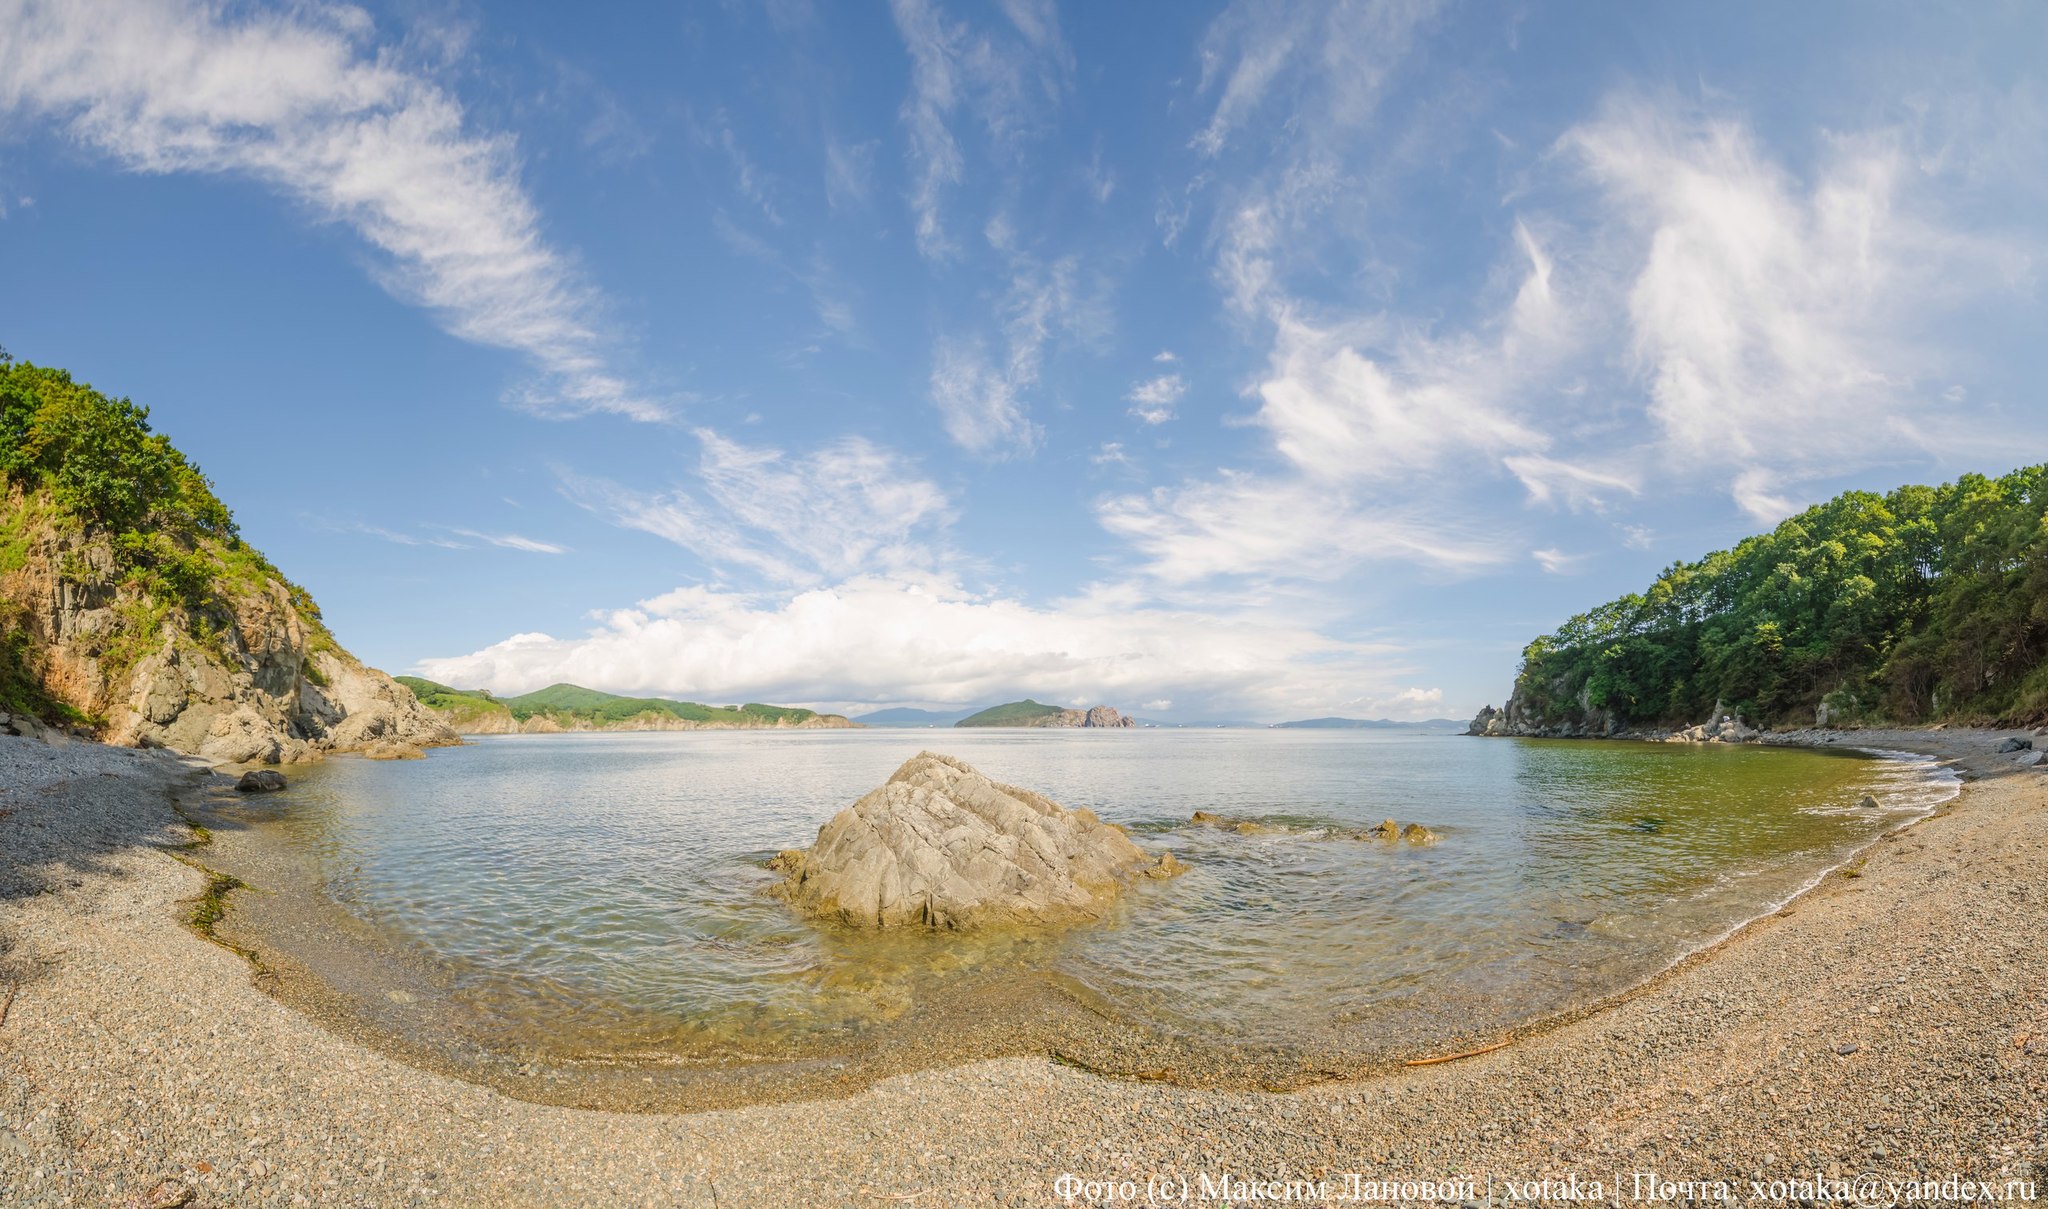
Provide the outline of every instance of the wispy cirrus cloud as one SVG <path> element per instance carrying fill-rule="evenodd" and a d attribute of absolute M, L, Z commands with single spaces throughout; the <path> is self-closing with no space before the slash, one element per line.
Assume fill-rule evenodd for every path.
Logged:
<path fill-rule="evenodd" d="M 533 553 L 556 555 L 570 553 L 570 547 L 513 533 L 493 533 L 467 528 L 439 525 L 421 525 L 412 530 L 398 530 L 366 523 L 319 519 L 314 522 L 321 528 L 333 531 L 360 534 L 398 545 L 432 547 L 444 549 L 473 549 L 478 544 Z"/>
<path fill-rule="evenodd" d="M 1792 487 L 1909 453 L 1937 457 L 1970 432 L 1941 388 L 1947 355 L 1932 332 L 1940 314 L 1960 301 L 2012 289 L 2015 263 L 2032 259 L 2026 244 L 1966 231 L 1942 220 L 1929 195 L 1929 174 L 1910 159 L 1902 132 L 1882 128 L 1831 137 L 1809 174 L 1796 173 L 1761 143 L 1751 125 L 1730 114 L 1622 92 L 1560 138 L 1557 146 L 1599 190 L 1610 230 L 1628 232 L 1630 270 L 1615 286 L 1625 313 L 1628 353 L 1659 445 L 1670 466 L 1723 475 L 1732 499 L 1757 522 L 1775 522 L 1799 506 Z"/>
<path fill-rule="evenodd" d="M 1057 100 L 1073 70 L 1073 58 L 1060 32 L 1056 8 L 1045 0 L 1008 0 L 1001 6 L 1009 28 L 977 27 L 949 17 L 934 0 L 892 0 L 891 12 L 911 61 L 910 92 L 901 110 L 912 177 L 909 198 L 918 250 L 929 259 L 944 261 L 959 250 L 944 217 L 945 198 L 962 182 L 968 156 L 952 126 L 962 108 L 978 119 L 990 143 L 1002 151 L 1039 125 L 1038 109 Z"/>
<path fill-rule="evenodd" d="M 451 335 L 523 355 L 537 374 L 507 398 L 549 415 L 606 411 L 642 420 L 662 419 L 667 411 L 612 367 L 617 348 L 604 329 L 604 303 L 570 258 L 543 237 L 540 216 L 522 183 L 512 138 L 476 132 L 458 100 L 377 38 L 370 19 L 360 8 L 317 6 L 247 11 L 183 0 L 0 0 L 0 112 L 45 122 L 71 142 L 137 172 L 223 174 L 255 179 L 306 206 L 317 218 L 344 224 L 379 254 L 376 279 L 389 293 L 432 311 Z"/>
<path fill-rule="evenodd" d="M 1129 413 L 1147 425 L 1159 425 L 1173 419 L 1178 401 L 1187 390 L 1187 381 L 1178 373 L 1160 375 L 1134 384 L 1124 397 L 1131 405 Z"/>
<path fill-rule="evenodd" d="M 921 571 L 942 560 L 942 534 L 950 519 L 950 499 L 906 457 L 860 437 L 845 437 L 801 454 L 741 443 L 700 428 L 696 483 L 648 493 L 605 480 L 563 472 L 564 490 L 572 500 L 622 526 L 655 535 L 690 550 L 719 571 L 740 570 L 777 584 L 806 586 L 864 572 Z"/>

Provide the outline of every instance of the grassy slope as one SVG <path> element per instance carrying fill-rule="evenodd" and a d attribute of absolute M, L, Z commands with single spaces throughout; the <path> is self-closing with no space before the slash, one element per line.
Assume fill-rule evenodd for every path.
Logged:
<path fill-rule="evenodd" d="M 982 727 L 1027 726 L 1037 719 L 1056 715 L 1062 712 L 1061 707 L 1046 705 L 1028 699 L 1022 701 L 1003 704 L 981 711 L 955 723 L 956 727 Z"/>
<path fill-rule="evenodd" d="M 457 689 L 418 677 L 399 676 L 394 679 L 412 691 L 422 704 L 442 714 L 449 724 L 459 730 L 478 719 L 498 715 L 510 716 L 510 708 L 481 691 Z"/>
<path fill-rule="evenodd" d="M 631 698 L 561 683 L 524 695 L 499 699 L 477 690 L 462 690 L 415 677 L 399 677 L 425 704 L 454 718 L 474 717 L 493 712 L 507 712 L 518 722 L 537 716 L 549 716 L 561 721 L 581 721 L 599 725 L 620 723 L 645 714 L 656 714 L 704 724 L 736 726 L 772 725 L 779 721 L 798 723 L 817 716 L 812 710 L 752 703 L 736 707 L 717 707 L 662 698 Z"/>

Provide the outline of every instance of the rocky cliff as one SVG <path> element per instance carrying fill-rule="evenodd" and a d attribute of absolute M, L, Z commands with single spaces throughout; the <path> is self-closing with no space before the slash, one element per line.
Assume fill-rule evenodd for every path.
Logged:
<path fill-rule="evenodd" d="M 1096 706 L 1087 710 L 1063 709 L 1058 714 L 1030 721 L 1027 726 L 1042 727 L 1130 728 L 1134 726 L 1134 721 L 1110 706 Z"/>
<path fill-rule="evenodd" d="M 164 747 L 230 763 L 296 762 L 389 741 L 424 746 L 458 742 L 455 734 L 385 674 L 365 666 L 332 640 L 311 601 L 252 551 L 201 540 L 187 553 L 213 570 L 203 605 L 164 600 L 122 565 L 110 536 L 68 528 L 46 507 L 15 488 L 5 501 L 11 546 L 0 577 L 8 634 L 45 691 L 85 729 L 111 744 Z"/>
<path fill-rule="evenodd" d="M 1603 710 L 1594 709 L 1583 690 L 1574 710 L 1570 708 L 1547 720 L 1529 708 L 1519 691 L 1510 696 L 1504 709 L 1485 705 L 1468 726 L 1467 735 L 1486 737 L 1572 738 L 1621 738 L 1680 743 L 1747 743 L 1760 741 L 1763 734 L 1717 702 L 1707 721 L 1696 725 L 1677 727 L 1633 728 Z"/>

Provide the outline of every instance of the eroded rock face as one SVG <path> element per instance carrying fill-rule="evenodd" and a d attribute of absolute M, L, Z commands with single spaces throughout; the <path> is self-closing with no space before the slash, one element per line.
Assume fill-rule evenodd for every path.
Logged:
<path fill-rule="evenodd" d="M 113 744 L 167 748 L 227 764 L 297 762 L 386 742 L 425 747 L 460 741 L 405 688 L 332 644 L 282 581 L 266 576 L 247 581 L 222 575 L 204 627 L 194 627 L 178 608 L 159 620 L 145 642 L 133 619 L 142 590 L 120 578 L 107 538 L 45 528 L 32 534 L 22 565 L 0 576 L 0 599 L 15 604 L 46 691 L 85 714 L 106 719 L 100 737 Z M 26 501 L 17 493 L 0 500 L 0 505 L 22 508 Z"/>
<path fill-rule="evenodd" d="M 1136 877 L 1171 877 L 1184 867 L 1169 854 L 1156 859 L 1139 849 L 1120 828 L 1103 822 L 1086 809 L 1069 810 L 1031 791 L 993 782 L 958 759 L 924 751 L 904 764 L 886 782 L 824 825 L 811 849 L 782 852 L 770 865 L 786 875 L 777 892 L 813 917 L 864 927 L 921 927 L 962 930 L 994 926 L 1045 926 L 1095 920 Z"/>

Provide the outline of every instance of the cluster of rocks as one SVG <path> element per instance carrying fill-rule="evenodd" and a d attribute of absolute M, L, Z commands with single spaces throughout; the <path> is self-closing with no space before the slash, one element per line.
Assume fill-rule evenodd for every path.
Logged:
<path fill-rule="evenodd" d="M 0 712 L 0 734 L 31 738 L 47 743 L 62 743 L 73 737 L 75 733 L 63 727 L 50 725 L 30 716 Z"/>
<path fill-rule="evenodd" d="M 1437 842 L 1437 835 L 1421 824 L 1412 822 L 1404 826 L 1390 818 L 1377 825 L 1357 834 L 1356 838 L 1391 842 L 1397 840 L 1411 844 L 1426 845 Z"/>
<path fill-rule="evenodd" d="M 1534 715 L 1518 697 L 1511 697 L 1505 708 L 1483 707 L 1468 726 L 1467 735 L 1486 737 L 1568 738 L 1620 738 L 1683 743 L 1751 743 L 1763 740 L 1763 732 L 1729 713 L 1717 702 L 1709 722 L 1677 729 L 1633 728 L 1610 713 L 1591 707 L 1588 693 L 1581 691 L 1577 713 L 1561 719 L 1545 721 Z"/>
<path fill-rule="evenodd" d="M 1306 828 L 1262 820 L 1232 818 L 1207 811 L 1194 811 L 1190 821 L 1193 825 L 1219 828 L 1245 835 L 1306 831 L 1329 832 L 1354 840 L 1404 841 L 1413 844 L 1427 845 L 1437 842 L 1438 836 L 1420 823 L 1410 823 L 1404 826 L 1391 819 L 1361 831 L 1349 832 L 1320 827 Z"/>
<path fill-rule="evenodd" d="M 2048 752 L 2037 751 L 2031 738 L 2008 737 L 1996 748 L 1999 754 L 2013 754 L 2013 763 L 2019 767 L 2048 767 Z M 2034 732 L 2040 734 L 2048 733 L 2048 727 Z"/>
<path fill-rule="evenodd" d="M 1668 733 L 1662 736 L 1660 741 L 1683 743 L 1750 743 L 1759 741 L 1762 737 L 1760 731 L 1742 722 L 1738 716 L 1716 712 L 1716 716 L 1712 721 Z"/>
<path fill-rule="evenodd" d="M 1086 809 L 1068 809 L 1031 791 L 996 783 L 958 759 L 925 751 L 903 764 L 887 782 L 826 822 L 810 849 L 782 851 L 769 865 L 784 876 L 774 891 L 812 918 L 859 927 L 915 926 L 948 930 L 1069 924 L 1097 919 L 1137 879 L 1173 877 L 1185 868 L 1170 852 L 1153 858 L 1135 845 L 1121 827 L 1104 822 Z"/>

